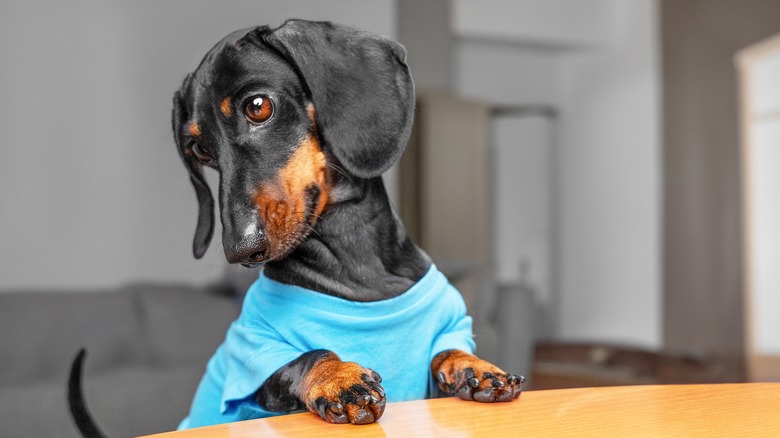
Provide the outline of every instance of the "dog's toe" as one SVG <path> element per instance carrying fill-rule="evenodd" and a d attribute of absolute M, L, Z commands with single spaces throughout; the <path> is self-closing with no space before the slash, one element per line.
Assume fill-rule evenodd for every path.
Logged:
<path fill-rule="evenodd" d="M 350 422 L 344 410 L 344 408 L 339 402 L 329 402 L 326 397 L 319 397 L 315 402 L 316 409 L 321 418 L 330 423 L 337 424 L 344 424 Z"/>

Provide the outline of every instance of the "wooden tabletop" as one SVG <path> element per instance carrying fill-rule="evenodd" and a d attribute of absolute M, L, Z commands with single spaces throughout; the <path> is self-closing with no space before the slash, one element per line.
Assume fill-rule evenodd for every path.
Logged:
<path fill-rule="evenodd" d="M 315 437 L 328 436 L 359 437 L 492 437 L 650 437 L 712 436 L 757 437 L 780 436 L 780 383 L 632 386 L 526 391 L 514 402 L 488 405 L 451 398 L 395 403 L 388 404 L 385 413 L 378 423 L 363 426 L 326 424 L 314 414 L 304 413 L 156 435 L 155 438 L 256 437 Z"/>

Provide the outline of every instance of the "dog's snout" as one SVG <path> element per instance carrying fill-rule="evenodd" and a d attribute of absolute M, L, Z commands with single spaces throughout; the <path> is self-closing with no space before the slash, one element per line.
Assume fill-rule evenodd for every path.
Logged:
<path fill-rule="evenodd" d="M 253 253 L 248 257 L 248 261 L 252 263 L 258 263 L 262 261 L 264 257 L 265 253 L 265 250 L 261 250 L 263 251 L 258 251 Z"/>
<path fill-rule="evenodd" d="M 244 235 L 234 244 L 229 246 L 225 246 L 225 255 L 229 263 L 256 264 L 261 263 L 266 260 L 268 245 L 268 241 L 265 234 L 259 231 L 250 235 Z"/>
<path fill-rule="evenodd" d="M 258 263 L 262 262 L 265 257 L 265 248 L 259 250 L 254 252 L 247 257 L 246 261 L 250 263 Z"/>

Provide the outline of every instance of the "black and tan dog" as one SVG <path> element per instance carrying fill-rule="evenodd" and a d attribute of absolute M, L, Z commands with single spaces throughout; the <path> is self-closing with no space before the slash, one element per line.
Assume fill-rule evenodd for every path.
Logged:
<path fill-rule="evenodd" d="M 401 222 L 392 211 L 380 176 L 400 157 L 410 133 L 414 108 L 414 89 L 401 45 L 376 35 L 331 23 L 290 20 L 277 29 L 263 27 L 231 33 L 209 52 L 194 73 L 188 76 L 174 98 L 173 129 L 179 152 L 188 169 L 200 206 L 193 253 L 199 258 L 205 253 L 213 234 L 215 205 L 202 171 L 205 165 L 220 173 L 219 196 L 224 251 L 228 261 L 251 267 L 264 266 L 264 275 L 272 280 L 356 302 L 378 302 L 403 295 L 431 270 L 431 259 L 408 238 Z M 370 423 L 382 416 L 386 397 L 379 374 L 356 363 L 344 361 L 334 352 L 315 348 L 277 370 L 258 388 L 254 399 L 263 409 L 280 412 L 307 409 L 334 423 Z M 480 402 L 511 401 L 520 394 L 523 378 L 506 372 L 462 350 L 435 351 L 428 377 L 445 393 Z M 405 345 L 379 345 L 375 348 L 403 349 Z"/>

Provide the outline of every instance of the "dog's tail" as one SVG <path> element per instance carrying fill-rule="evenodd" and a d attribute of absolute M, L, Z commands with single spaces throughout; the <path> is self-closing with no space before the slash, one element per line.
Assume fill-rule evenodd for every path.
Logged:
<path fill-rule="evenodd" d="M 86 349 L 82 348 L 78 353 L 73 362 L 71 368 L 68 385 L 68 400 L 71 413 L 78 429 L 85 438 L 105 438 L 105 436 L 97 426 L 88 410 L 83 396 L 82 387 L 82 373 L 83 365 L 86 355 Z"/>

